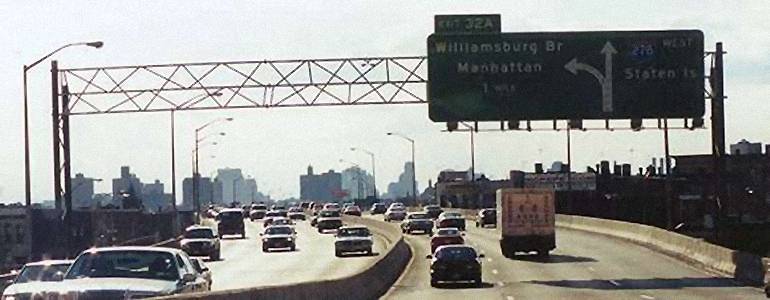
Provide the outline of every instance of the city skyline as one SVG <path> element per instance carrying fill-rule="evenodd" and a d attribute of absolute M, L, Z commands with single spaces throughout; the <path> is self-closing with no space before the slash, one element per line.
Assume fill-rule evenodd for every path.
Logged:
<path fill-rule="evenodd" d="M 20 30 L 12 32 L 0 54 L 7 59 L 0 63 L 0 87 L 9 92 L 2 101 L 9 108 L 1 111 L 3 137 L 13 143 L 0 150 L 0 202 L 24 202 L 21 98 L 21 66 L 66 43 L 102 39 L 105 47 L 68 49 L 54 57 L 62 67 L 81 67 L 178 62 L 416 55 L 425 55 L 425 39 L 433 30 L 433 15 L 456 12 L 501 13 L 503 31 L 686 29 L 701 29 L 706 37 L 706 50 L 713 50 L 715 41 L 725 42 L 726 118 L 727 145 L 743 139 L 765 143 L 770 141 L 770 132 L 757 123 L 770 117 L 770 112 L 758 108 L 770 90 L 769 37 L 753 28 L 761 28 L 768 11 L 759 1 L 735 5 L 715 1 L 707 6 L 735 17 L 717 18 L 698 1 L 641 5 L 633 12 L 621 11 L 593 2 L 570 4 L 495 1 L 451 4 L 431 1 L 394 6 L 383 3 L 360 3 L 341 5 L 310 2 L 302 8 L 277 2 L 245 3 L 216 8 L 216 15 L 205 5 L 190 5 L 184 13 L 173 11 L 177 3 L 159 3 L 133 6 L 110 3 L 89 3 L 45 4 L 38 2 L 0 5 L 0 24 Z M 281 199 L 299 195 L 297 177 L 309 163 L 333 167 L 341 157 L 357 163 L 369 171 L 369 158 L 348 148 L 361 146 L 377 156 L 377 189 L 385 192 L 388 183 L 395 181 L 410 157 L 409 143 L 385 134 L 396 131 L 416 140 L 416 177 L 423 185 L 444 169 L 467 170 L 470 164 L 467 132 L 445 133 L 443 123 L 433 123 L 427 119 L 427 105 L 383 105 L 379 106 L 293 108 L 187 112 L 176 113 L 176 179 L 178 195 L 182 179 L 191 174 L 189 161 L 194 129 L 216 118 L 233 117 L 235 121 L 215 127 L 228 135 L 216 138 L 219 144 L 201 150 L 200 174 L 206 175 L 220 166 L 238 166 L 252 174 L 260 187 Z M 169 187 L 171 180 L 169 125 L 168 113 L 147 113 L 72 117 L 72 172 L 105 179 L 121 165 L 129 165 L 145 178 L 157 178 Z M 531 169 L 534 162 L 566 161 L 565 132 L 480 132 L 476 137 L 476 169 L 493 178 L 504 178 L 510 169 Z M 651 157 L 663 157 L 662 131 L 647 130 L 640 132 L 573 131 L 573 169 L 580 170 L 598 160 L 625 161 L 637 166 L 646 165 Z M 50 118 L 50 64 L 49 60 L 29 72 L 29 84 L 33 202 L 53 199 Z M 677 130 L 671 132 L 671 155 L 710 153 L 710 130 Z M 38 21 L 63 15 L 82 15 L 77 21 L 66 18 L 56 27 Z M 287 15 L 302 17 L 308 22 L 296 25 Z M 136 24 L 137 31 L 126 32 L 123 24 Z M 182 35 L 191 25 L 199 35 Z M 628 127 L 628 121 L 612 121 L 617 127 Z M 498 123 L 483 123 L 484 128 L 500 128 Z M 307 35 L 308 23 L 318 35 Z M 103 183 L 96 185 L 96 192 L 103 191 Z M 604 125 L 587 121 L 585 125 Z M 538 125 L 547 128 L 549 121 Z M 652 119 L 646 126 L 655 126 Z"/>

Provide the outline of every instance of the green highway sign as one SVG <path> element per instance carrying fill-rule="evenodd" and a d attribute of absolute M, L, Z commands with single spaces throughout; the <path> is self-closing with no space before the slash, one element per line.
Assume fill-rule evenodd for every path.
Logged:
<path fill-rule="evenodd" d="M 705 105 L 704 92 L 703 33 L 698 30 L 664 31 L 549 32 L 485 34 L 433 34 L 428 37 L 428 95 L 430 119 L 436 122 L 470 121 L 585 119 L 680 118 L 703 117 Z"/>

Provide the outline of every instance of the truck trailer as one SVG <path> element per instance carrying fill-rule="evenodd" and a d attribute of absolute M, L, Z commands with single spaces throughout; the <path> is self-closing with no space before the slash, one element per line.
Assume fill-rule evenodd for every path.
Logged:
<path fill-rule="evenodd" d="M 497 190 L 498 227 L 501 232 L 500 244 L 502 253 L 505 257 L 513 258 L 517 252 L 529 252 L 536 251 L 538 256 L 547 257 L 550 251 L 556 248 L 555 233 L 555 194 L 553 190 L 539 189 L 506 188 Z"/>

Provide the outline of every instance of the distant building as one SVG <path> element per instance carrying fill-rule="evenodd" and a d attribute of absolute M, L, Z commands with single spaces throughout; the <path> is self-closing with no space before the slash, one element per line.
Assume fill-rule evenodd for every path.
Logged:
<path fill-rule="evenodd" d="M 210 177 L 199 177 L 197 191 L 199 202 L 202 208 L 213 203 L 214 187 Z M 193 189 L 193 179 L 188 177 L 183 179 L 182 187 L 183 193 L 183 198 L 182 205 L 177 209 L 182 210 L 194 210 Z"/>
<path fill-rule="evenodd" d="M 78 172 L 75 177 L 71 179 L 72 193 L 72 207 L 77 210 L 82 209 L 89 209 L 94 207 L 93 197 L 94 195 L 94 183 L 95 179 L 91 178 L 84 177 L 84 175 Z"/>
<path fill-rule="evenodd" d="M 237 168 L 226 168 L 217 170 L 217 175 L 215 181 L 218 181 L 217 188 L 222 198 L 218 197 L 219 204 L 229 204 L 233 202 L 244 203 L 250 203 L 256 199 L 257 191 L 256 179 L 245 179 L 241 169 Z"/>
<path fill-rule="evenodd" d="M 330 170 L 326 173 L 315 175 L 312 166 L 309 166 L 306 175 L 300 175 L 300 195 L 301 199 L 306 200 L 327 202 L 338 201 L 344 196 L 342 189 L 342 175 L 332 170 Z"/>
<path fill-rule="evenodd" d="M 362 169 L 354 166 L 343 170 L 341 174 L 342 178 L 342 190 L 347 192 L 346 200 L 359 199 L 364 199 L 374 193 L 374 181 L 372 176 Z"/>
<path fill-rule="evenodd" d="M 399 176 L 399 178 L 397 182 L 390 183 L 387 190 L 387 194 L 383 196 L 383 198 L 390 199 L 395 199 L 412 197 L 413 191 L 413 183 L 414 181 L 412 176 L 413 172 L 413 162 L 406 162 L 404 165 L 404 170 Z M 415 188 L 419 191 L 419 185 Z"/>
<path fill-rule="evenodd" d="M 143 190 L 143 185 L 140 179 L 134 174 L 130 173 L 130 166 L 121 166 L 121 177 L 112 180 L 112 187 L 113 203 L 117 204 L 121 203 L 126 195 L 129 191 L 133 191 L 135 193 L 141 193 Z M 139 197 L 142 195 L 133 195 Z"/>
<path fill-rule="evenodd" d="M 153 183 L 144 185 L 142 195 L 142 202 L 145 209 L 149 211 L 156 212 L 162 211 L 166 209 L 171 206 L 168 196 L 164 193 L 164 184 L 156 179 Z"/>
<path fill-rule="evenodd" d="M 730 145 L 730 154 L 735 155 L 762 155 L 762 143 L 752 143 L 742 138 L 738 143 Z"/>

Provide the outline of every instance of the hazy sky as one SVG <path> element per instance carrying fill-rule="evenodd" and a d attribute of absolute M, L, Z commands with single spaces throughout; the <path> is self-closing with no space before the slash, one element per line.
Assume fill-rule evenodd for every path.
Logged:
<path fill-rule="evenodd" d="M 22 65 L 32 62 L 61 45 L 72 42 L 102 40 L 106 44 L 101 50 L 84 47 L 69 48 L 55 56 L 62 68 L 119 65 L 241 60 L 326 58 L 374 56 L 425 55 L 426 38 L 432 31 L 434 14 L 501 13 L 503 32 L 536 31 L 698 29 L 704 32 L 708 51 L 720 40 L 725 44 L 727 140 L 729 144 L 744 138 L 754 141 L 770 142 L 770 106 L 766 103 L 770 93 L 770 1 L 319 1 L 4 1 L 0 1 L 0 26 L 4 35 L 0 54 L 0 104 L 0 132 L 4 147 L 0 147 L 0 202 L 23 202 Z M 369 170 L 369 157 L 349 150 L 351 146 L 366 148 L 377 155 L 377 183 L 380 191 L 396 180 L 411 152 L 407 142 L 384 134 L 395 130 L 417 140 L 417 175 L 421 188 L 443 168 L 467 169 L 469 165 L 468 133 L 443 133 L 444 124 L 432 123 L 427 117 L 427 105 L 380 105 L 359 107 L 254 109 L 177 113 L 177 182 L 190 173 L 190 157 L 194 128 L 217 117 L 234 117 L 235 121 L 216 128 L 227 133 L 220 145 L 202 150 L 201 173 L 210 175 L 217 167 L 238 167 L 257 178 L 260 190 L 281 197 L 299 195 L 299 176 L 311 163 L 317 171 L 346 168 L 339 158 L 357 162 Z M 97 192 L 110 190 L 109 179 L 119 176 L 119 166 L 127 165 L 146 182 L 157 179 L 170 184 L 169 113 L 144 113 L 75 117 L 71 118 L 73 172 L 106 180 L 96 185 Z M 477 170 L 495 178 L 505 178 L 509 169 L 530 169 L 534 161 L 566 160 L 564 132 L 488 132 L 477 134 L 476 151 Z M 50 62 L 45 62 L 29 72 L 29 90 L 31 117 L 33 201 L 53 199 L 50 104 Z M 573 137 L 573 158 L 576 171 L 603 158 L 647 165 L 651 156 L 663 156 L 662 132 L 650 130 L 642 132 L 574 132 Z M 709 153 L 709 131 L 676 131 L 671 134 L 672 154 Z"/>

